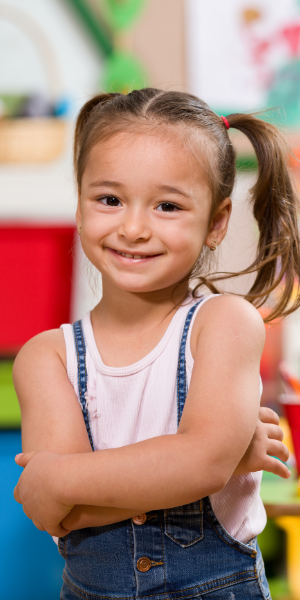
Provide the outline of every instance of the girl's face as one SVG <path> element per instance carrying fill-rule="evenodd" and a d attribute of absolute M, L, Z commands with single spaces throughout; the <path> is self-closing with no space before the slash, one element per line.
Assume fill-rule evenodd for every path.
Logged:
<path fill-rule="evenodd" d="M 229 199 L 223 202 L 211 225 L 209 221 L 211 206 L 211 192 L 192 153 L 185 149 L 176 135 L 146 134 L 129 132 L 117 134 L 105 142 L 99 143 L 91 149 L 83 176 L 77 210 L 77 224 L 81 229 L 81 240 L 83 249 L 88 258 L 103 275 L 103 282 L 108 281 L 121 290 L 136 293 L 148 293 L 174 286 L 190 273 L 205 243 L 210 246 L 214 238 L 219 243 L 226 233 L 231 204 Z"/>

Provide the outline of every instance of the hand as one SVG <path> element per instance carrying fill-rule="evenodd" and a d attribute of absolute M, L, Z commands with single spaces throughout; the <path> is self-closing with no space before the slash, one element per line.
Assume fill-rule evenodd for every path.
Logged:
<path fill-rule="evenodd" d="M 76 505 L 61 523 L 61 525 L 70 530 L 76 530 L 84 528 L 104 526 L 130 519 L 137 516 L 136 509 L 127 509 L 108 507 L 102 507 L 82 505 Z M 141 514 L 145 512 L 143 509 L 138 512 Z"/>
<path fill-rule="evenodd" d="M 256 429 L 250 444 L 247 450 L 241 460 L 234 473 L 236 475 L 263 470 L 273 473 L 283 478 L 289 478 L 291 473 L 287 467 L 281 461 L 287 462 L 289 456 L 289 452 L 287 448 L 283 443 L 283 433 L 279 425 L 279 417 L 274 411 L 266 407 L 261 407 L 259 413 Z"/>
<path fill-rule="evenodd" d="M 17 502 L 23 505 L 23 509 L 25 513 L 39 530 L 46 530 L 50 535 L 61 537 L 71 532 L 60 525 L 61 522 L 69 513 L 74 506 L 68 506 L 62 502 L 59 498 L 55 488 L 56 475 L 60 456 L 49 452 L 44 451 L 42 452 L 29 452 L 25 454 L 17 455 L 15 459 L 18 465 L 25 468 L 14 491 L 14 497 Z"/>

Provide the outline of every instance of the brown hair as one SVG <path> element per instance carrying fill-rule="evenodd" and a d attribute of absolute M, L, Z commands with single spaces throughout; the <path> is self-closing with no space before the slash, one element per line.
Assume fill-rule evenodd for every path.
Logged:
<path fill-rule="evenodd" d="M 276 317 L 287 315 L 300 306 L 300 294 L 293 298 L 294 280 L 299 287 L 300 249 L 297 216 L 297 200 L 288 169 L 289 148 L 284 136 L 276 127 L 251 114 L 234 113 L 226 116 L 231 128 L 237 129 L 246 135 L 253 145 L 258 161 L 258 178 L 250 193 L 254 216 L 258 224 L 259 236 L 257 255 L 253 263 L 246 269 L 237 273 L 217 273 L 205 278 L 201 272 L 201 261 L 197 261 L 191 276 L 200 280 L 195 289 L 205 284 L 213 293 L 219 293 L 215 283 L 221 280 L 256 272 L 256 278 L 250 290 L 244 297 L 257 307 L 262 306 L 276 287 L 280 285 L 274 308 L 265 320 L 269 322 Z M 196 133 L 200 131 L 205 140 L 207 174 L 212 193 L 212 217 L 219 203 L 232 193 L 236 173 L 235 152 L 223 120 L 209 108 L 206 103 L 192 95 L 174 91 L 166 92 L 151 88 L 133 91 L 127 95 L 115 93 L 98 95 L 87 102 L 80 111 L 75 129 L 74 164 L 79 188 L 90 150 L 95 144 L 135 125 L 155 126 L 165 124 L 176 127 L 184 125 Z"/>

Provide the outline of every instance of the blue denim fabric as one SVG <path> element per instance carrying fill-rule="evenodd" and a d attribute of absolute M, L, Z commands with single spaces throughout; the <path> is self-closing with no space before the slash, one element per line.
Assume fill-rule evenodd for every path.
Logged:
<path fill-rule="evenodd" d="M 59 540 L 59 550 L 66 561 L 63 577 L 64 582 L 60 596 L 61 600 L 77 600 L 81 598 L 88 600 L 189 600 L 205 598 L 209 600 L 271 600 L 262 558 L 256 539 L 244 544 L 231 537 L 217 520 L 208 497 L 199 501 L 170 509 L 147 512 L 147 521 L 141 526 L 130 520 L 111 525 L 74 531 Z M 185 356 L 186 340 L 191 319 L 197 304 L 188 311 L 180 346 L 177 384 L 178 407 L 178 423 L 181 417 L 187 391 Z M 79 376 L 83 377 L 80 388 L 84 394 L 86 390 L 85 347 L 81 328 L 76 326 L 73 333 L 80 338 L 76 343 L 78 354 Z M 137 561 L 144 556 L 151 560 L 149 571 L 141 572 L 137 567 Z M 85 422 L 89 433 L 89 420 L 84 397 L 80 398 Z"/>

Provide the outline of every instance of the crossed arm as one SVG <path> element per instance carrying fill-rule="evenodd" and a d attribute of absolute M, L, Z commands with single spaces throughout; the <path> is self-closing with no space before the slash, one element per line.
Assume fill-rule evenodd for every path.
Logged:
<path fill-rule="evenodd" d="M 206 318 L 200 329 L 191 384 L 179 428 L 177 434 L 157 437 L 121 448 L 91 452 L 79 404 L 66 375 L 63 338 L 60 331 L 48 332 L 30 341 L 17 358 L 14 377 L 22 413 L 23 450 L 27 453 L 16 461 L 25 468 L 15 491 L 16 500 L 22 502 L 26 513 L 39 528 L 43 528 L 53 535 L 65 535 L 69 530 L 117 522 L 154 509 L 166 508 L 191 502 L 221 489 L 233 474 L 265 469 L 286 477 L 290 476 L 287 468 L 270 455 L 275 455 L 286 461 L 287 455 L 275 415 L 264 411 L 259 416 L 259 365 L 264 339 L 264 329 L 258 314 L 249 304 L 234 298 L 222 297 L 213 300 L 219 303 L 218 311 L 212 310 L 207 303 L 202 310 Z"/>

